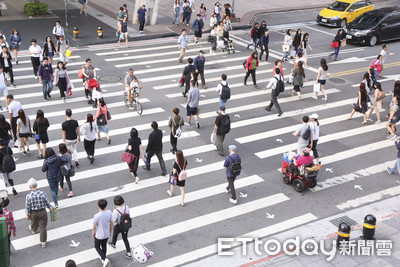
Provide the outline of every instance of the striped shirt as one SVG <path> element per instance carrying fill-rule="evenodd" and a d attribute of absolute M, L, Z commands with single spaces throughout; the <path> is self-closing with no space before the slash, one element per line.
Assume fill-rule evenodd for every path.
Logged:
<path fill-rule="evenodd" d="M 30 214 L 32 210 L 38 210 L 45 209 L 46 207 L 50 209 L 50 204 L 47 195 L 43 192 L 36 189 L 37 190 L 32 190 L 26 197 L 26 214 Z"/>

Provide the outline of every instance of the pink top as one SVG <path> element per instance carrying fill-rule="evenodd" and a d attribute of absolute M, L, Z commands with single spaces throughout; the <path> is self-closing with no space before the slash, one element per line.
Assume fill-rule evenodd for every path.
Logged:
<path fill-rule="evenodd" d="M 98 106 L 97 112 L 94 118 L 93 119 L 95 122 L 96 120 L 101 114 L 101 113 L 105 114 L 105 118 L 108 123 L 107 113 L 108 109 L 106 105 L 102 106 L 104 107 Z"/>
<path fill-rule="evenodd" d="M 306 164 L 308 164 L 312 162 L 313 161 L 313 157 L 309 155 L 310 156 L 302 156 L 304 155 L 300 156 L 296 159 L 296 167 Z"/>

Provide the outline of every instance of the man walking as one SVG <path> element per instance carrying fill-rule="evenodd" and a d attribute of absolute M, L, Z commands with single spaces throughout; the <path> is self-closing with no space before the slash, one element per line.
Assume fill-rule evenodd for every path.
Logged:
<path fill-rule="evenodd" d="M 159 161 L 160 166 L 162 171 L 162 176 L 166 176 L 166 172 L 165 163 L 162 156 L 162 151 L 163 145 L 162 141 L 163 135 L 162 131 L 158 129 L 158 123 L 154 120 L 151 125 L 152 130 L 153 130 L 150 134 L 148 140 L 148 144 L 146 148 L 147 158 L 145 164 L 142 168 L 149 171 L 150 169 L 150 165 L 152 156 L 156 155 Z"/>
<path fill-rule="evenodd" d="M 190 83 L 190 88 L 187 99 L 187 108 L 186 106 L 187 111 L 188 123 L 190 126 L 191 116 L 194 116 L 196 123 L 196 127 L 200 129 L 200 125 L 198 121 L 198 108 L 200 96 L 199 90 L 196 86 L 196 83 L 193 79 Z"/>
<path fill-rule="evenodd" d="M 68 58 L 66 55 L 66 50 L 70 48 L 69 41 L 65 39 L 64 35 L 61 35 L 58 41 L 57 40 L 56 49 L 56 53 L 59 54 L 60 58 L 60 61 L 64 63 L 64 67 L 68 62 Z"/>
<path fill-rule="evenodd" d="M 283 113 L 278 102 L 277 98 L 280 92 L 282 85 L 284 90 L 284 82 L 279 68 L 276 68 L 274 77 L 272 77 L 269 83 L 264 89 L 264 91 L 268 89 L 272 89 L 271 92 L 271 99 L 270 103 L 265 109 L 269 112 L 271 109 L 274 104 L 278 110 L 278 117 L 280 117 Z"/>
<path fill-rule="evenodd" d="M 139 31 L 142 35 L 143 33 L 145 22 L 145 17 L 147 13 L 147 8 L 146 10 L 145 5 L 141 5 L 143 6 L 139 9 L 138 8 L 137 14 L 138 18 L 137 19 L 137 24 L 139 24 Z"/>
<path fill-rule="evenodd" d="M 180 51 L 179 62 L 180 63 L 184 62 L 182 61 L 185 53 L 188 42 L 188 38 L 187 34 L 186 29 L 183 29 L 181 34 L 178 39 L 178 47 Z"/>
<path fill-rule="evenodd" d="M 200 50 L 199 54 L 200 55 L 195 58 L 194 63 L 195 71 L 194 76 L 194 80 L 197 84 L 198 75 L 200 74 L 201 78 L 202 88 L 204 89 L 208 88 L 206 86 L 204 75 L 204 68 L 205 62 L 204 51 L 202 50 Z"/>
<path fill-rule="evenodd" d="M 241 160 L 240 156 L 236 153 L 236 146 L 234 145 L 230 145 L 229 148 L 229 154 L 224 163 L 224 167 L 226 171 L 227 181 L 228 179 L 228 185 L 225 189 L 225 192 L 228 193 L 230 192 L 232 196 L 229 200 L 232 204 L 237 204 L 236 194 L 235 191 L 234 182 L 236 178 L 240 173 L 241 169 Z"/>
<path fill-rule="evenodd" d="M 31 223 L 29 226 L 29 229 L 32 234 L 37 234 L 38 227 L 40 230 L 40 240 L 42 248 L 46 248 L 47 236 L 47 231 L 46 227 L 47 227 L 48 218 L 46 210 L 46 206 L 52 213 L 52 207 L 51 207 L 47 196 L 44 192 L 37 189 L 37 182 L 34 178 L 28 179 L 28 185 L 31 191 L 26 197 L 25 212 L 26 210 L 26 217 L 29 222 L 30 219 Z"/>
<path fill-rule="evenodd" d="M 217 142 L 217 147 L 219 155 L 224 156 L 223 143 L 226 134 L 229 133 L 231 123 L 229 115 L 225 113 L 225 106 L 221 106 L 219 110 L 219 114 L 216 119 L 214 128 L 213 133 L 216 133 L 218 144 Z"/>
<path fill-rule="evenodd" d="M 72 154 L 72 158 L 75 162 L 75 166 L 79 166 L 78 157 L 77 147 L 77 143 L 80 142 L 80 134 L 79 125 L 77 121 L 71 118 L 72 114 L 72 113 L 71 109 L 66 109 L 65 116 L 66 114 L 66 121 L 62 123 L 62 132 L 63 142 L 71 152 Z"/>
<path fill-rule="evenodd" d="M 60 38 L 61 35 L 64 35 L 64 30 L 62 26 L 61 27 L 61 23 L 60 21 L 56 21 L 56 25 L 53 29 L 53 34 L 55 39 L 55 43 L 57 43 Z"/>
<path fill-rule="evenodd" d="M 0 65 L 0 99 L 2 95 L 3 96 L 5 97 L 5 102 L 7 107 L 8 107 L 7 94 L 8 96 L 7 81 L 7 76 L 5 72 L 3 72 L 3 66 Z M 4 110 L 3 109 L 0 102 L 0 110 Z"/>
<path fill-rule="evenodd" d="M 197 19 L 195 20 L 194 21 L 190 30 L 191 33 L 194 28 L 195 34 L 195 42 L 196 46 L 198 44 L 198 40 L 202 37 L 202 32 L 204 27 L 204 23 L 202 19 L 201 18 L 201 14 L 197 14 Z"/>
<path fill-rule="evenodd" d="M 18 147 L 16 143 L 15 143 L 17 140 L 17 128 L 18 112 L 21 108 L 22 109 L 21 103 L 19 101 L 15 101 L 13 96 L 12 94 L 8 94 L 7 96 L 8 106 L 9 116 L 9 120 L 11 124 L 13 134 L 14 146 L 14 147 Z"/>
<path fill-rule="evenodd" d="M 261 44 L 260 60 L 261 61 L 262 61 L 262 57 L 264 52 L 266 53 L 266 61 L 268 61 L 269 53 L 269 47 L 268 49 L 269 41 L 269 33 L 268 29 L 266 29 L 264 34 L 265 35 L 261 36 L 260 44 Z"/>
<path fill-rule="evenodd" d="M 221 77 L 221 82 L 218 84 L 216 92 L 218 93 L 219 97 L 219 106 L 225 106 L 225 103 L 230 99 L 231 93 L 229 86 L 229 84 L 225 81 L 227 80 L 227 76 L 226 74 L 222 74 Z M 218 115 L 219 114 L 218 112 L 220 111 L 217 111 Z"/>
<path fill-rule="evenodd" d="M 312 149 L 312 142 L 313 138 L 312 133 L 310 127 L 310 125 L 308 125 L 309 120 L 309 116 L 304 116 L 302 120 L 302 124 L 298 126 L 297 131 L 293 132 L 293 136 L 298 136 L 297 155 L 301 155 L 303 148 L 307 147 L 310 143 L 310 149 Z M 311 144 L 310 142 L 311 139 Z"/>
<path fill-rule="evenodd" d="M 190 89 L 190 83 L 193 77 L 195 70 L 193 64 L 193 59 L 189 57 L 187 61 L 188 63 L 187 67 L 186 65 L 183 71 L 183 75 L 185 79 L 185 90 L 186 91 L 182 92 L 184 98 Z"/>
<path fill-rule="evenodd" d="M 94 244 L 95 248 L 99 255 L 104 267 L 109 266 L 110 262 L 108 258 L 106 258 L 107 247 L 107 243 L 108 239 L 111 235 L 112 230 L 113 226 L 113 221 L 112 214 L 110 210 L 105 210 L 108 202 L 104 199 L 99 199 L 98 204 L 99 212 L 94 216 L 92 230 L 92 235 L 94 239 Z"/>
<path fill-rule="evenodd" d="M 51 98 L 50 94 L 53 88 L 53 79 L 54 81 L 53 70 L 51 64 L 49 64 L 48 59 L 48 57 L 43 57 L 43 64 L 40 64 L 38 71 L 39 79 L 39 83 L 43 85 L 43 96 L 45 101 L 47 101 L 48 97 L 50 100 Z"/>

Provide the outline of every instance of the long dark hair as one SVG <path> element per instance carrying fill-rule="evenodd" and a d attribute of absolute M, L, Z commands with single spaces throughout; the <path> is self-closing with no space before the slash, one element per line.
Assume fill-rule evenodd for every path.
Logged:
<path fill-rule="evenodd" d="M 367 92 L 365 83 L 360 83 L 360 92 L 363 94 L 367 95 Z"/>
<path fill-rule="evenodd" d="M 369 71 L 370 77 L 371 75 L 372 80 L 376 80 L 374 68 L 370 68 Z"/>
<path fill-rule="evenodd" d="M 318 119 L 313 119 L 317 124 L 318 127 L 320 125 Z"/>
<path fill-rule="evenodd" d="M 2 114 L 0 114 L 0 128 L 7 128 L 8 125 L 6 124 L 8 124 L 5 119 L 5 116 Z"/>
<path fill-rule="evenodd" d="M 27 121 L 25 113 L 23 109 L 20 109 L 18 112 L 18 116 L 26 127 L 27 124 Z"/>
<path fill-rule="evenodd" d="M 370 75 L 368 72 L 366 72 L 363 77 L 363 80 L 364 78 L 367 82 L 368 86 L 371 86 L 371 82 Z"/>
<path fill-rule="evenodd" d="M 298 67 L 300 71 L 300 74 L 303 75 L 304 73 L 303 62 L 301 61 L 298 62 Z"/>
<path fill-rule="evenodd" d="M 327 71 L 328 69 L 327 63 L 325 58 L 322 58 L 320 61 L 320 65 L 324 71 Z"/>
<path fill-rule="evenodd" d="M 309 35 L 309 33 L 304 33 L 303 38 L 302 40 L 305 41 L 305 40 Z"/>
<path fill-rule="evenodd" d="M 374 87 L 380 91 L 384 92 L 383 91 L 381 85 L 381 83 L 380 82 L 376 82 L 374 85 Z"/>
<path fill-rule="evenodd" d="M 38 111 L 37 109 L 36 120 L 37 120 L 41 122 L 42 122 L 46 119 L 44 117 L 44 113 L 43 111 L 39 109 Z"/>
<path fill-rule="evenodd" d="M 255 51 L 251 54 L 251 59 L 252 57 L 253 59 L 255 54 L 257 59 L 258 58 L 258 54 L 257 51 Z"/>
<path fill-rule="evenodd" d="M 45 153 L 45 159 L 46 159 L 54 155 L 55 155 L 55 153 L 53 149 L 51 148 L 46 148 Z"/>
<path fill-rule="evenodd" d="M 185 159 L 182 151 L 180 150 L 179 149 L 176 153 L 176 161 L 179 167 L 182 169 L 186 166 L 184 166 L 185 164 Z"/>
<path fill-rule="evenodd" d="M 99 102 L 101 107 L 107 106 L 106 105 L 106 104 L 104 100 L 104 98 L 101 98 L 97 101 Z"/>
<path fill-rule="evenodd" d="M 87 122 L 91 123 L 90 124 L 90 128 L 92 132 L 93 130 L 93 115 L 89 113 L 87 115 Z"/>
<path fill-rule="evenodd" d="M 62 64 L 62 69 L 65 70 L 66 68 L 63 62 L 62 61 L 58 61 L 56 66 L 58 70 L 59 68 L 60 70 L 59 65 L 60 64 Z"/>

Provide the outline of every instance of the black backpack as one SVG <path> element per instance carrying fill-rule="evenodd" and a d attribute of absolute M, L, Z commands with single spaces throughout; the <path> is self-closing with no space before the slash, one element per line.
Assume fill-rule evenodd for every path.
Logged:
<path fill-rule="evenodd" d="M 238 155 L 236 155 L 236 159 L 234 159 L 230 156 L 228 156 L 233 162 L 230 167 L 230 169 L 231 173 L 235 175 L 235 176 L 240 175 L 242 167 L 241 166 L 241 162 L 238 161 Z"/>
<path fill-rule="evenodd" d="M 132 226 L 132 221 L 130 215 L 126 213 L 126 207 L 125 205 L 124 213 L 122 213 L 117 209 L 116 209 L 118 213 L 122 214 L 121 215 L 120 219 L 119 226 L 121 232 L 127 232 Z"/>
<path fill-rule="evenodd" d="M 275 89 L 276 93 L 279 93 L 277 94 L 284 92 L 285 88 L 285 85 L 283 80 L 282 79 L 278 79 L 276 76 L 275 78 L 277 81 Z"/>
<path fill-rule="evenodd" d="M 221 128 L 220 130 L 221 134 L 225 134 L 229 133 L 230 129 L 231 129 L 230 127 L 231 123 L 229 115 L 224 115 L 226 116 L 222 117 L 222 120 L 220 128 Z"/>
<path fill-rule="evenodd" d="M 309 125 L 308 127 L 302 135 L 301 137 L 305 140 L 309 140 L 311 135 L 311 130 Z"/>
<path fill-rule="evenodd" d="M 246 67 L 247 59 L 245 59 L 243 63 L 244 70 L 245 68 L 246 70 L 247 65 Z"/>
<path fill-rule="evenodd" d="M 224 86 L 221 82 L 222 87 L 221 92 L 221 96 L 220 94 L 221 99 L 225 101 L 229 99 L 230 99 L 231 93 L 228 83 L 227 82 Z"/>
<path fill-rule="evenodd" d="M 13 158 L 10 154 L 9 155 L 6 147 L 6 153 L 3 153 L 0 149 L 0 153 L 3 155 L 2 168 L 4 173 L 10 173 L 16 170 L 16 166 L 15 162 Z"/>

